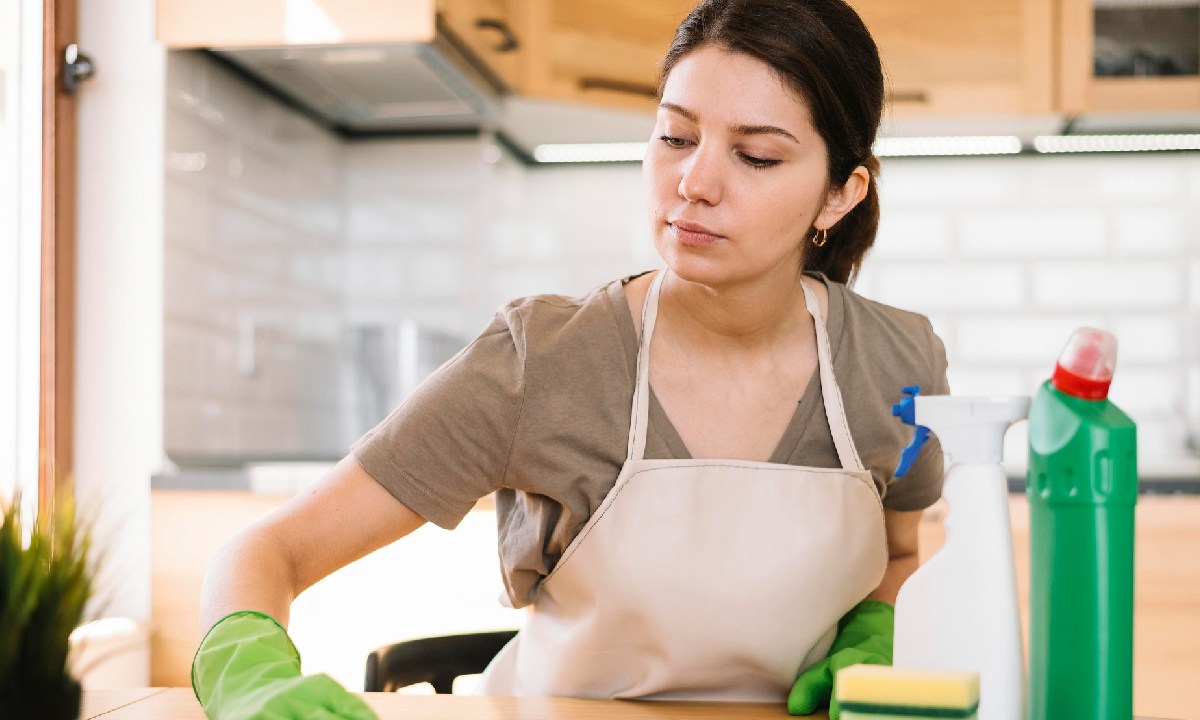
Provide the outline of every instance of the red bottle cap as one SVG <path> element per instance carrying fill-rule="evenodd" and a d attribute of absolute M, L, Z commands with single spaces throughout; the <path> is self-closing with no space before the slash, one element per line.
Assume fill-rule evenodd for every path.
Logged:
<path fill-rule="evenodd" d="M 1054 387 L 1068 395 L 1085 400 L 1099 400 L 1106 399 L 1115 367 L 1118 340 L 1110 333 L 1096 328 L 1082 327 L 1075 330 L 1060 354 L 1051 381 Z"/>

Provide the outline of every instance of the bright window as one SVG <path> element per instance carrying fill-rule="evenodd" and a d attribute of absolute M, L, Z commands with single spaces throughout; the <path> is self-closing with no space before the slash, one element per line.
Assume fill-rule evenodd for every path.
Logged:
<path fill-rule="evenodd" d="M 42 5 L 35 0 L 0 3 L 0 495 L 8 496 L 16 486 L 24 489 L 27 501 L 34 502 L 37 485 L 39 324 L 41 136 L 41 61 Z"/>

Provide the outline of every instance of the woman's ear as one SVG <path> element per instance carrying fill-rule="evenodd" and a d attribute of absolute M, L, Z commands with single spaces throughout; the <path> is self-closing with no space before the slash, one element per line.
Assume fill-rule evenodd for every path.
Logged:
<path fill-rule="evenodd" d="M 814 227 L 826 229 L 831 228 L 865 198 L 870 185 L 871 179 L 869 171 L 864 166 L 857 166 L 851 173 L 842 187 L 832 189 L 828 194 L 824 205 L 814 222 Z"/>

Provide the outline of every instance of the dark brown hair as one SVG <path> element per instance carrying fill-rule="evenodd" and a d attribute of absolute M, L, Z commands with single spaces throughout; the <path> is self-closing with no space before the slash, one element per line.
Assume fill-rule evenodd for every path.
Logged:
<path fill-rule="evenodd" d="M 716 45 L 754 57 L 774 69 L 784 81 L 808 103 L 815 127 L 827 148 L 830 188 L 842 188 L 856 166 L 864 166 L 872 177 L 866 197 L 828 232 L 828 242 L 821 249 L 809 244 L 805 252 L 805 269 L 821 271 L 836 282 L 850 283 L 875 240 L 879 217 L 879 200 L 875 186 L 880 164 L 872 152 L 884 102 L 884 79 L 877 47 L 857 13 L 842 0 L 707 0 L 694 9 L 680 25 L 663 61 L 660 90 L 672 68 L 685 56 L 705 45 Z"/>

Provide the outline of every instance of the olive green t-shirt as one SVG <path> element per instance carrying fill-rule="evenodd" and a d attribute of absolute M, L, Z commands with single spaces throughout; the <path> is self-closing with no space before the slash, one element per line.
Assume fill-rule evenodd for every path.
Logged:
<path fill-rule="evenodd" d="M 531 604 L 540 583 L 613 485 L 626 458 L 638 347 L 637 330 L 622 289 L 628 278 L 599 287 L 581 298 L 547 295 L 517 299 L 504 306 L 478 338 L 433 374 L 388 417 L 356 443 L 351 451 L 364 470 L 411 510 L 443 528 L 454 528 L 480 498 L 495 491 L 502 576 L 513 607 Z M 920 510 L 940 497 L 943 474 L 942 452 L 932 436 L 908 473 L 897 481 L 892 473 L 914 430 L 890 414 L 903 386 L 919 385 L 925 395 L 947 393 L 945 348 L 925 317 L 868 300 L 818 274 L 828 289 L 827 326 L 834 366 L 854 444 L 884 495 L 883 506 L 893 510 Z M 769 462 L 821 467 L 840 467 L 823 406 L 818 372 L 814 374 Z M 688 451 L 652 392 L 645 457 L 656 459 L 688 458 Z"/>

